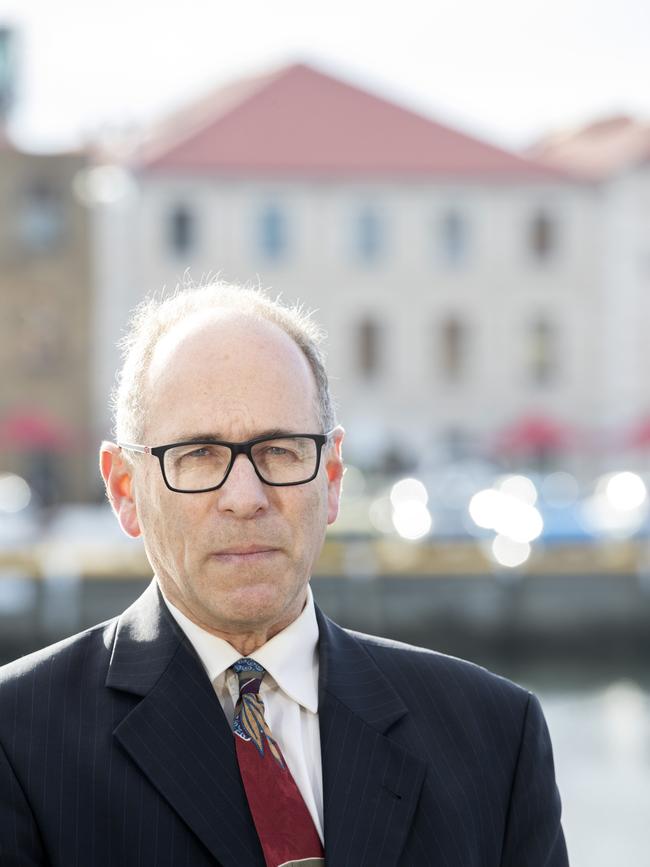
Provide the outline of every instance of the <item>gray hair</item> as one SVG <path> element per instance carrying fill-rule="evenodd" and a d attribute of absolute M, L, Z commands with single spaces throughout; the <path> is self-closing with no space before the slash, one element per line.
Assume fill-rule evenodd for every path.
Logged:
<path fill-rule="evenodd" d="M 123 361 L 111 398 L 116 442 L 142 442 L 145 435 L 147 415 L 146 380 L 153 353 L 160 339 L 188 316 L 211 309 L 225 309 L 237 311 L 259 321 L 268 321 L 280 327 L 300 348 L 307 360 L 314 376 L 317 393 L 317 410 L 323 431 L 328 431 L 336 425 L 336 416 L 324 363 L 324 356 L 320 347 L 325 337 L 324 331 L 298 303 L 290 307 L 282 303 L 279 296 L 273 300 L 263 289 L 245 287 L 219 282 L 212 282 L 208 285 L 178 288 L 167 298 L 147 297 L 132 313 L 125 336 L 119 341 Z"/>

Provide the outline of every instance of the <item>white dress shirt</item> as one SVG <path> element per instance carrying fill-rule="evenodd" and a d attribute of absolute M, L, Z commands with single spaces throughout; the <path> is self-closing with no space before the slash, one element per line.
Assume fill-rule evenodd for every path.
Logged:
<path fill-rule="evenodd" d="M 274 737 L 278 743 L 323 843 L 323 790 L 318 707 L 318 629 L 312 592 L 309 585 L 307 603 L 298 618 L 249 656 L 266 670 L 259 693 L 265 707 L 265 718 Z M 226 641 L 202 629 L 173 605 L 163 594 L 163 598 L 172 615 L 195 649 L 212 683 L 229 723 L 233 720 L 235 707 L 239 694 L 238 677 L 229 667 L 243 656 Z"/>

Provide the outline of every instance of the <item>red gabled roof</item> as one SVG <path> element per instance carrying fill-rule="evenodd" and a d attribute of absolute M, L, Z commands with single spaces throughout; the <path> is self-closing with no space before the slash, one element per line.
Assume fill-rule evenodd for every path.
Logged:
<path fill-rule="evenodd" d="M 593 180 L 603 179 L 629 167 L 650 161 L 650 124 L 624 115 L 605 118 L 571 131 L 556 133 L 542 140 L 527 152 L 530 157 L 551 167 L 563 169 Z"/>
<path fill-rule="evenodd" d="M 566 174 L 541 165 L 443 125 L 304 64 L 295 64 L 258 78 L 242 81 L 221 90 L 168 121 L 135 155 L 134 166 L 151 170 L 205 172 L 233 175 L 332 176 L 354 177 L 383 176 L 444 176 L 485 179 L 497 178 L 552 180 L 566 178 Z"/>

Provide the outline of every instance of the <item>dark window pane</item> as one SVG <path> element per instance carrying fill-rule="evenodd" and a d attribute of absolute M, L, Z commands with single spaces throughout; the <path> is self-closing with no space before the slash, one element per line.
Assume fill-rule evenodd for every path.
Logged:
<path fill-rule="evenodd" d="M 552 325 L 547 319 L 540 317 L 532 322 L 529 331 L 528 339 L 529 343 L 528 350 L 530 377 L 533 383 L 540 386 L 547 385 L 557 378 L 556 337 L 555 330 Z"/>
<path fill-rule="evenodd" d="M 57 247 L 63 239 L 65 227 L 65 210 L 62 195 L 45 181 L 38 181 L 29 186 L 25 192 L 18 215 L 18 230 L 20 239 L 25 248 L 32 253 L 50 252 Z"/>
<path fill-rule="evenodd" d="M 15 47 L 15 34 L 13 28 L 6 26 L 0 26 L 0 116 L 4 122 L 7 118 L 14 103 L 17 61 Z"/>
<path fill-rule="evenodd" d="M 444 377 L 448 382 L 455 383 L 461 380 L 465 372 L 467 349 L 467 330 L 461 321 L 453 317 L 445 321 L 442 325 L 439 343 L 440 347 L 440 355 L 442 372 Z"/>
<path fill-rule="evenodd" d="M 531 251 L 536 259 L 540 261 L 548 259 L 555 249 L 557 241 L 556 234 L 556 225 L 549 215 L 543 212 L 539 212 L 533 218 L 530 224 L 529 235 L 529 243 Z"/>
<path fill-rule="evenodd" d="M 382 223 L 378 214 L 372 208 L 364 208 L 358 213 L 357 230 L 357 247 L 359 258 L 365 262 L 372 262 L 378 259 L 381 254 L 384 241 Z"/>
<path fill-rule="evenodd" d="M 190 252 L 194 249 L 196 241 L 196 221 L 194 216 L 190 209 L 183 205 L 175 206 L 169 217 L 169 245 L 172 252 L 176 255 L 186 254 Z"/>
<path fill-rule="evenodd" d="M 449 265 L 460 265 L 467 259 L 468 245 L 468 227 L 466 221 L 458 212 L 450 211 L 442 218 L 440 229 L 441 250 L 443 261 Z"/>
<path fill-rule="evenodd" d="M 371 319 L 366 319 L 361 322 L 358 328 L 359 367 L 362 375 L 369 378 L 375 376 L 378 372 L 381 362 L 381 330 L 377 323 Z"/>
<path fill-rule="evenodd" d="M 288 228 L 285 214 L 280 208 L 274 205 L 265 207 L 260 216 L 259 227 L 259 246 L 265 258 L 273 260 L 279 259 L 286 253 L 288 245 Z"/>

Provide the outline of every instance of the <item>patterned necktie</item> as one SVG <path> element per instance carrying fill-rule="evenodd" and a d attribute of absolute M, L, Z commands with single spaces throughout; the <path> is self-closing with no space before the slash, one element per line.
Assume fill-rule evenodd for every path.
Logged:
<path fill-rule="evenodd" d="M 253 819 L 262 847 L 267 867 L 288 867 L 295 864 L 304 867 L 324 865 L 324 852 L 313 821 L 277 743 L 274 739 L 264 717 L 264 705 L 258 691 L 266 670 L 251 658 L 241 658 L 232 667 L 239 677 L 240 691 L 233 724 L 239 768 Z"/>

